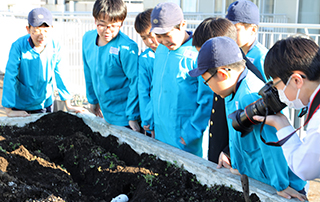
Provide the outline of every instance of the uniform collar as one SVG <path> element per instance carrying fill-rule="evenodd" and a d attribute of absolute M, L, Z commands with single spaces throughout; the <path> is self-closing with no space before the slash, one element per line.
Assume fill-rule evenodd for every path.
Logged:
<path fill-rule="evenodd" d="M 242 81 L 244 80 L 248 73 L 248 70 L 246 66 L 245 68 L 241 74 L 240 75 L 236 85 L 235 91 L 236 92 L 232 93 L 232 96 L 230 100 L 232 100 L 234 97 Z"/>
<path fill-rule="evenodd" d="M 32 40 L 31 35 L 28 39 L 28 41 L 32 49 L 35 47 L 35 46 Z"/>
<path fill-rule="evenodd" d="M 248 51 L 248 52 L 253 49 L 254 45 L 255 47 L 258 42 L 257 37 L 256 39 L 250 47 Z"/>

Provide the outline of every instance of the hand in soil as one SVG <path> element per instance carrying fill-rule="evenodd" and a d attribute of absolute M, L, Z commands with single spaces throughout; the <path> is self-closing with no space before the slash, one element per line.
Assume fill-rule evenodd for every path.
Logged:
<path fill-rule="evenodd" d="M 301 194 L 289 186 L 284 190 L 279 192 L 277 190 L 277 194 L 285 198 L 289 199 L 293 198 L 297 198 L 301 201 L 305 201 L 308 200 L 306 196 L 302 194 Z"/>

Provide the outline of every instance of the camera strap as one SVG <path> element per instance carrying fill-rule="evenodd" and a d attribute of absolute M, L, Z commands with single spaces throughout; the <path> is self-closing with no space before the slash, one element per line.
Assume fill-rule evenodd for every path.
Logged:
<path fill-rule="evenodd" d="M 320 88 L 317 93 L 311 102 L 307 117 L 306 118 L 304 125 L 299 127 L 299 128 L 294 131 L 284 138 L 276 142 L 266 142 L 262 136 L 260 132 L 260 137 L 263 142 L 268 145 L 273 146 L 282 146 L 285 142 L 291 138 L 293 134 L 294 134 L 303 127 L 307 125 L 309 121 L 317 110 L 319 109 L 320 105 Z"/>

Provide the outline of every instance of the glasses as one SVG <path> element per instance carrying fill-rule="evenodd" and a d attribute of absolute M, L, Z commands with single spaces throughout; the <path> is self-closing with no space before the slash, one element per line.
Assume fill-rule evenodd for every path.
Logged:
<path fill-rule="evenodd" d="M 276 82 L 272 84 L 272 87 L 274 87 L 279 83 L 281 82 L 281 79 Z"/>
<path fill-rule="evenodd" d="M 122 23 L 115 23 L 113 24 L 105 25 L 99 24 L 97 24 L 97 29 L 101 30 L 99 31 L 104 31 L 108 29 L 111 31 L 114 31 L 120 27 L 121 27 Z"/>
<path fill-rule="evenodd" d="M 208 86 L 208 84 L 209 80 L 217 74 L 218 70 L 218 68 L 207 80 L 203 81 L 204 84 Z M 227 68 L 221 68 L 226 70 L 228 71 L 231 71 L 231 69 Z"/>
<path fill-rule="evenodd" d="M 283 80 L 279 79 L 278 81 L 272 84 L 272 87 L 274 87 Z M 305 75 L 299 74 L 303 80 L 304 79 L 307 78 Z M 286 83 L 288 83 L 288 79 L 289 80 L 292 75 L 289 77 L 289 79 L 288 78 Z"/>

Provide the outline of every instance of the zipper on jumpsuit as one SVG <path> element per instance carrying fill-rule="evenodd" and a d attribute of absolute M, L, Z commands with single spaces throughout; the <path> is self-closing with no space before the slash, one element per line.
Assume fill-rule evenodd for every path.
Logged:
<path fill-rule="evenodd" d="M 99 97 L 100 91 L 100 87 L 99 76 L 99 72 L 98 74 L 99 70 L 99 64 L 100 58 L 99 60 L 100 56 L 99 58 L 100 54 L 100 47 L 97 47 L 98 57 L 96 57 L 96 66 L 95 68 L 96 70 L 94 74 L 96 75 L 97 92 L 96 95 L 98 95 L 97 97 L 98 99 L 98 102 L 100 102 L 100 99 L 98 97 Z"/>
<path fill-rule="evenodd" d="M 161 89 L 160 87 L 161 91 L 160 89 L 159 99 L 158 100 L 160 104 L 162 92 L 162 89 L 163 79 L 166 66 L 166 64 L 168 60 L 170 54 L 170 50 L 169 50 L 167 55 L 166 60 L 164 64 L 164 68 L 162 74 L 160 82 L 161 80 L 160 84 L 161 82 Z M 158 106 L 158 112 L 160 112 L 160 105 L 159 103 Z"/>

